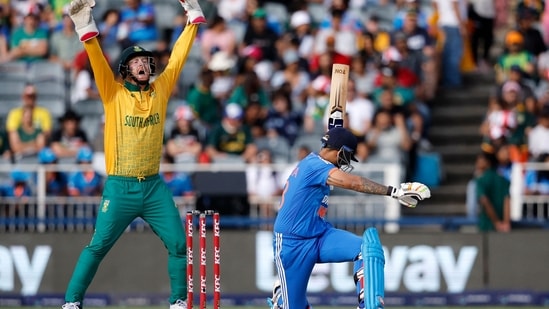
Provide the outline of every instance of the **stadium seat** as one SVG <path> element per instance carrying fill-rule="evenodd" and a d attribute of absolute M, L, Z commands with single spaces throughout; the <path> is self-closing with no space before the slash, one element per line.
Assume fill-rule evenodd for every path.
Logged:
<path fill-rule="evenodd" d="M 82 120 L 81 118 L 80 125 L 81 129 L 85 132 L 88 139 L 88 142 L 91 142 L 99 131 L 100 130 L 100 126 L 102 126 L 102 115 L 94 115 L 86 114 L 88 115 L 83 115 Z"/>
<path fill-rule="evenodd" d="M 27 63 L 22 61 L 14 61 L 0 64 L 0 79 L 2 82 L 8 80 L 12 80 L 27 81 L 29 76 Z"/>
<path fill-rule="evenodd" d="M 296 160 L 298 148 L 303 145 L 307 146 L 311 151 L 318 152 L 320 148 L 321 144 L 321 135 L 316 134 L 312 134 L 302 133 L 302 134 L 298 136 L 293 145 L 291 150 L 291 154 L 292 160 Z"/>
<path fill-rule="evenodd" d="M 286 139 L 282 137 L 266 137 L 260 138 L 255 140 L 255 143 L 258 149 L 268 149 L 272 153 L 273 163 L 288 163 L 290 160 L 291 150 L 289 145 Z"/>
<path fill-rule="evenodd" d="M 35 82 L 35 86 L 37 90 L 38 95 L 40 99 L 55 100 L 61 100 L 65 101 L 67 98 L 67 88 L 65 85 L 64 81 L 60 80 L 55 80 L 47 80 L 39 81 Z"/>
<path fill-rule="evenodd" d="M 66 106 L 65 105 L 65 101 L 61 99 L 42 99 L 39 94 L 37 104 L 46 108 L 50 111 L 51 115 L 54 120 L 55 121 L 65 113 Z"/>
<path fill-rule="evenodd" d="M 9 80 L 0 80 L 0 99 L 3 101 L 15 101 L 20 102 L 24 87 L 28 83 L 24 80 L 11 79 Z"/>
<path fill-rule="evenodd" d="M 92 99 L 88 100 L 77 101 L 74 105 L 71 107 L 81 115 L 85 117 L 86 116 L 100 116 L 104 114 L 104 110 L 103 105 L 101 100 L 97 99 Z"/>
<path fill-rule="evenodd" d="M 203 62 L 201 58 L 197 57 L 193 57 L 192 58 L 190 54 L 180 75 L 179 83 L 180 91 L 179 97 L 186 97 L 189 90 L 199 80 L 201 71 L 203 66 Z"/>
<path fill-rule="evenodd" d="M 8 100 L 0 99 L 0 118 L 6 119 L 9 112 L 14 108 L 21 107 L 21 103 L 19 98 L 17 99 L 12 99 Z"/>
<path fill-rule="evenodd" d="M 174 26 L 173 22 L 177 14 L 181 12 L 181 6 L 174 1 L 167 3 L 155 3 L 155 16 L 156 26 L 160 33 L 167 29 L 172 29 Z"/>
<path fill-rule="evenodd" d="M 32 78 L 32 82 L 37 83 L 47 81 L 58 81 L 64 84 L 66 76 L 66 73 L 62 65 L 58 63 L 47 61 L 36 61 L 38 62 L 33 62 L 29 68 L 29 74 Z"/>

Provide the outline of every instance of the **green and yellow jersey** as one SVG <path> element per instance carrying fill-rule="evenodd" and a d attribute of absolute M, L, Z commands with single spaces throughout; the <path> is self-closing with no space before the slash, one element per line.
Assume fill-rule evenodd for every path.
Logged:
<path fill-rule="evenodd" d="M 106 169 L 107 175 L 112 175 L 132 177 L 141 177 L 158 174 L 161 157 L 167 106 L 172 92 L 194 41 L 199 25 L 186 25 L 184 32 L 193 32 L 192 35 L 185 33 L 181 35 L 174 45 L 170 59 L 164 71 L 148 86 L 143 90 L 127 82 L 123 84 L 116 81 L 115 76 L 100 47 L 99 41 L 95 38 L 84 43 L 94 74 L 97 86 L 105 111 L 105 121 L 104 138 Z"/>

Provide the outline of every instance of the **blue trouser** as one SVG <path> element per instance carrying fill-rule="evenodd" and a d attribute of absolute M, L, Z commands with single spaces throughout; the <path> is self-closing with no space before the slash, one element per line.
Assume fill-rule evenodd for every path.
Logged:
<path fill-rule="evenodd" d="M 463 39 L 458 27 L 454 27 L 442 26 L 445 36 L 445 38 L 442 55 L 442 81 L 444 86 L 451 86 L 449 87 L 461 86 L 462 81 L 460 69 L 463 52 Z"/>
<path fill-rule="evenodd" d="M 287 236 L 275 232 L 273 241 L 275 262 L 277 269 L 279 278 L 281 282 L 281 289 L 284 309 L 305 309 L 308 305 L 306 294 L 306 290 L 309 278 L 316 263 L 326 263 L 349 262 L 354 261 L 358 256 L 361 251 L 362 238 L 350 232 L 334 228 L 331 228 L 319 237 L 306 239 Z M 362 259 L 354 263 L 362 265 Z M 355 264 L 355 272 L 360 267 Z"/>

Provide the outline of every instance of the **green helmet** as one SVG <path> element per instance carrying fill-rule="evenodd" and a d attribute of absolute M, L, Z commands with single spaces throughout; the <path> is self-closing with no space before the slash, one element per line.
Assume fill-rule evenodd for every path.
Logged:
<path fill-rule="evenodd" d="M 153 53 L 139 46 L 130 46 L 122 51 L 118 67 L 118 71 L 124 79 L 128 74 L 128 68 L 127 63 L 132 59 L 139 56 L 143 56 L 150 57 L 150 75 L 154 75 L 156 66 L 154 60 Z"/>

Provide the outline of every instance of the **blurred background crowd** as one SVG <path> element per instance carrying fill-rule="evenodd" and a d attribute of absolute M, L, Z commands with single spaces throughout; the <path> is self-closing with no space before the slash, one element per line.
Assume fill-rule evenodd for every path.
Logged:
<path fill-rule="evenodd" d="M 201 2 L 209 23 L 201 28 L 168 108 L 164 154 L 165 163 L 292 163 L 320 146 L 319 138 L 326 129 L 332 63 L 350 64 L 346 125 L 357 138 L 359 163 L 398 163 L 402 171 L 402 181 L 415 179 L 418 154 L 434 151 L 429 135 L 438 94 L 447 91 L 467 91 L 464 74 L 481 74 L 493 79 L 493 88 L 486 103 L 486 115 L 479 125 L 479 159 L 488 157 L 501 176 L 510 180 L 510 167 L 513 162 L 548 162 L 549 154 L 549 16 L 543 0 L 302 0 L 298 1 L 213 0 Z M 2 134 L 0 146 L 4 163 L 89 163 L 103 152 L 102 108 L 88 60 L 66 11 L 69 0 L 0 0 L 0 113 Z M 158 71 L 166 65 L 173 42 L 186 25 L 186 18 L 176 0 L 98 0 L 94 10 L 105 55 L 116 72 L 120 51 L 129 45 L 139 45 L 154 52 Z M 79 176 L 58 176 L 59 195 L 97 194 L 100 190 L 100 173 L 92 172 Z M 284 177 L 254 166 L 255 171 L 247 173 L 249 194 L 280 194 Z M 549 178 L 540 173 L 532 176 L 527 187 L 531 192 L 549 194 Z M 177 180 L 178 195 L 192 194 L 192 185 L 187 175 L 166 176 Z M 4 196 L 23 194 L 27 192 L 10 183 L 1 190 Z M 30 177 L 23 173 L 12 173 L 13 184 Z M 474 177 L 480 177 L 486 169 L 479 162 Z M 82 188 L 90 182 L 95 188 Z"/>

